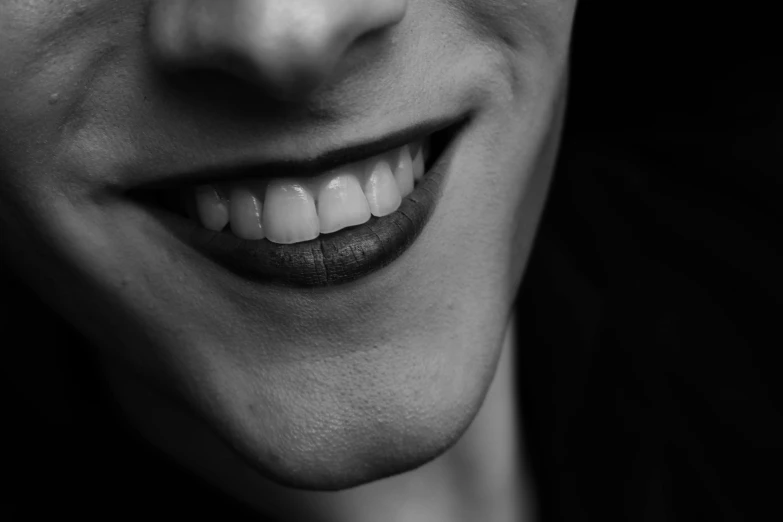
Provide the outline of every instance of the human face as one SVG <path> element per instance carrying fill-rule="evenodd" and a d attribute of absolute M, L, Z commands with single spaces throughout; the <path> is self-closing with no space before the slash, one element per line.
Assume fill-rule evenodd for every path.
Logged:
<path fill-rule="evenodd" d="M 276 481 L 297 487 L 332 489 L 356 485 L 416 467 L 449 448 L 473 419 L 492 379 L 503 336 L 545 194 L 556 142 L 575 0 L 28 0 L 0 0 L 0 219 L 6 256 L 16 273 L 85 334 L 105 364 L 118 367 L 200 419 L 257 470 Z M 311 183 L 327 163 L 302 163 L 362 144 L 367 155 L 386 152 L 371 146 L 386 136 L 403 136 L 385 148 L 414 145 L 431 136 L 429 169 L 394 213 L 311 239 L 304 218 L 318 191 Z M 240 174 L 239 188 L 278 183 L 277 237 L 260 210 L 269 238 L 238 241 L 230 226 L 219 232 L 225 199 L 194 205 L 192 185 L 224 184 Z M 185 199 L 195 219 L 180 216 L 148 197 L 162 183 Z M 341 167 L 366 184 L 379 159 L 355 156 L 374 168 Z M 269 190 L 250 203 L 272 207 Z M 352 254 L 352 262 L 334 253 L 337 246 Z M 305 222 L 292 233 L 286 225 Z"/>

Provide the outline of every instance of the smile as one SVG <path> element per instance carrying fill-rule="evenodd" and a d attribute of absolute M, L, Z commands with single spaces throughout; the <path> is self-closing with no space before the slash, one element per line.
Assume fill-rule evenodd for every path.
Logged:
<path fill-rule="evenodd" d="M 433 124 L 434 128 L 398 134 L 372 144 L 330 154 L 323 158 L 294 165 L 285 164 L 264 168 L 265 175 L 254 175 L 254 171 L 223 173 L 212 182 L 197 181 L 188 185 L 145 192 L 141 200 L 179 239 L 210 259 L 244 278 L 264 283 L 303 287 L 322 287 L 353 281 L 386 266 L 405 252 L 423 230 L 439 199 L 451 156 L 451 144 L 466 122 L 464 117 L 458 120 Z"/>

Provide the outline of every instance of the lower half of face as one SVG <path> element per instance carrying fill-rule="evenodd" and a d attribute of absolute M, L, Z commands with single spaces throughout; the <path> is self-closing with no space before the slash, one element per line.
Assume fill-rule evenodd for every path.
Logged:
<path fill-rule="evenodd" d="M 0 221 L 9 265 L 56 309 L 84 332 L 106 363 L 155 389 L 201 420 L 262 473 L 279 482 L 300 487 L 333 489 L 359 484 L 418 466 L 446 450 L 470 423 L 493 376 L 502 338 L 545 196 L 559 129 L 574 1 L 540 0 L 536 2 L 432 0 L 402 2 L 394 21 L 345 47 L 328 68 L 317 72 L 318 86 L 285 100 L 269 84 L 227 72 L 206 59 L 190 71 L 191 55 L 174 74 L 155 56 L 155 15 L 187 19 L 186 1 L 181 14 L 160 13 L 160 3 L 108 0 L 8 3 L 2 1 L 6 27 L 0 35 Z M 312 157 L 369 143 L 343 165 L 337 159 L 323 173 L 299 167 Z M 389 135 L 388 151 L 371 144 Z"/>

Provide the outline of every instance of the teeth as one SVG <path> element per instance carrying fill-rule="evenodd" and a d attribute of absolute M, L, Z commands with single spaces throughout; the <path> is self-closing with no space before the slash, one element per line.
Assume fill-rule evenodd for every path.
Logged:
<path fill-rule="evenodd" d="M 414 181 L 416 182 L 420 181 L 424 174 L 425 169 L 424 160 L 424 155 L 423 148 L 419 147 L 415 154 L 413 161 L 413 167 Z"/>
<path fill-rule="evenodd" d="M 364 223 L 374 216 L 381 217 L 396 212 L 403 199 L 414 190 L 414 185 L 425 175 L 425 163 L 429 149 L 429 140 L 425 139 L 372 159 L 336 169 L 315 178 L 299 179 L 274 179 L 270 181 L 244 180 L 225 186 L 202 185 L 195 188 L 195 197 L 189 198 L 188 213 L 190 217 L 198 219 L 205 228 L 220 232 L 229 224 L 234 235 L 245 240 L 267 239 L 274 243 L 289 244 L 315 239 L 320 234 L 326 234 Z"/>
<path fill-rule="evenodd" d="M 229 191 L 230 209 L 230 221 L 232 233 L 241 239 L 254 240 L 264 239 L 265 234 L 262 217 L 263 199 L 265 194 L 266 184 L 257 182 L 234 183 Z"/>
<path fill-rule="evenodd" d="M 195 193 L 198 217 L 205 228 L 215 231 L 222 231 L 229 222 L 229 211 L 227 202 L 223 199 L 214 186 L 210 185 L 202 185 L 195 188 Z"/>
<path fill-rule="evenodd" d="M 316 182 L 319 187 L 317 199 L 317 210 L 320 223 L 320 233 L 331 233 L 346 227 L 364 223 L 371 218 L 370 207 L 357 178 L 357 173 L 361 173 L 362 165 L 347 168 L 342 171 L 328 174 Z"/>
<path fill-rule="evenodd" d="M 280 179 L 271 180 L 266 191 L 266 197 L 263 207 L 263 224 L 267 238 L 271 241 L 277 243 L 288 244 L 311 240 L 317 237 L 320 231 L 320 225 L 314 199 L 308 187 L 302 183 L 294 180 Z"/>
<path fill-rule="evenodd" d="M 364 185 L 364 192 L 372 215 L 380 217 L 390 214 L 398 209 L 401 202 L 401 195 L 390 165 L 386 159 L 379 159 L 374 162 L 369 164 L 369 168 Z"/>
<path fill-rule="evenodd" d="M 394 174 L 399 190 L 402 199 L 412 192 L 414 187 L 414 178 L 412 161 L 408 146 L 407 145 L 395 152 L 393 156 L 395 160 L 394 167 Z"/>
<path fill-rule="evenodd" d="M 422 141 L 417 141 L 419 142 L 415 142 L 410 145 L 410 153 L 412 158 L 415 158 L 419 151 L 422 149 L 423 143 Z"/>

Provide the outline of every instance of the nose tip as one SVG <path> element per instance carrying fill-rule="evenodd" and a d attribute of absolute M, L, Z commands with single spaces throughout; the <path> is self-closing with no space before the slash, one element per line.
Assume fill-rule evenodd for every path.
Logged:
<path fill-rule="evenodd" d="M 150 44 L 161 63 L 175 69 L 208 69 L 219 70 L 264 87 L 269 94 L 280 99 L 293 99 L 303 97 L 328 80 L 355 42 L 363 35 L 395 25 L 404 17 L 408 0 L 156 0 L 152 3 L 148 27 Z"/>

